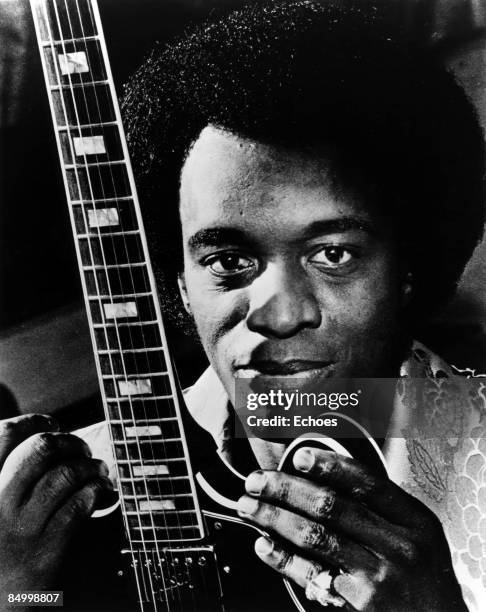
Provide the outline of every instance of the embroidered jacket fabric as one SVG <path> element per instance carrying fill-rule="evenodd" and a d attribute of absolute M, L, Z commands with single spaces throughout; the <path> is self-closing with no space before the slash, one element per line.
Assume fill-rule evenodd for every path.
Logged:
<path fill-rule="evenodd" d="M 462 588 L 465 601 L 471 612 L 486 610 L 486 377 L 474 375 L 473 371 L 460 371 L 450 366 L 420 343 L 414 342 L 409 355 L 402 365 L 389 427 L 383 450 L 389 477 L 404 489 L 425 503 L 440 519 L 449 542 L 455 571 Z M 198 424 L 212 435 L 216 442 L 220 453 L 226 454 L 230 445 L 230 407 L 227 395 L 215 372 L 209 367 L 193 386 L 184 393 L 187 407 Z M 114 475 L 114 466 L 106 423 L 99 423 L 77 432 L 91 446 L 94 456 L 106 461 Z M 423 380 L 419 401 L 415 383 L 418 378 Z"/>

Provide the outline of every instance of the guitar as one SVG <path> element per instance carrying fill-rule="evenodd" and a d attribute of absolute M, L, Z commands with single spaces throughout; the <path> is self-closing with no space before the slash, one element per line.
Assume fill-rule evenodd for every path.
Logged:
<path fill-rule="evenodd" d="M 125 542 L 117 575 L 121 579 L 113 609 L 148 612 L 233 611 L 253 610 L 322 609 L 254 557 L 252 530 L 257 530 L 240 519 L 235 512 L 236 501 L 243 492 L 244 475 L 224 464 L 215 452 L 207 454 L 215 443 L 197 426 L 185 408 L 169 352 L 138 199 L 96 0 L 30 0 L 65 188 L 103 404 L 116 463 L 119 499 Z M 293 451 L 310 440 L 296 441 L 283 458 L 281 468 L 290 472 Z"/>

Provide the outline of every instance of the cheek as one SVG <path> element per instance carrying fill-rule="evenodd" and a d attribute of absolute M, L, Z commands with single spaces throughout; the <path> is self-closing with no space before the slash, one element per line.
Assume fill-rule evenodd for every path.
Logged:
<path fill-rule="evenodd" d="M 356 287 L 348 302 L 348 317 L 357 329 L 362 328 L 363 332 L 367 330 L 377 331 L 381 328 L 388 333 L 390 326 L 394 327 L 399 317 L 400 309 L 399 290 L 395 281 L 392 282 L 384 276 L 378 279 L 373 279 L 363 283 Z"/>
<path fill-rule="evenodd" d="M 380 267 L 375 274 L 366 276 L 353 282 L 322 293 L 321 308 L 325 316 L 325 322 L 320 330 L 324 341 L 334 347 L 344 361 L 353 362 L 358 366 L 373 361 L 382 363 L 392 351 L 396 343 L 400 326 L 401 311 L 400 290 L 396 275 L 385 267 Z"/>
<path fill-rule="evenodd" d="M 229 292 L 219 291 L 213 287 L 209 287 L 195 275 L 193 279 L 189 273 L 186 277 L 187 291 L 193 317 L 203 346 L 209 358 L 213 361 L 221 358 L 222 354 L 231 343 L 232 337 L 231 332 L 240 322 L 245 320 L 248 309 L 247 301 L 244 292 L 235 291 Z"/>

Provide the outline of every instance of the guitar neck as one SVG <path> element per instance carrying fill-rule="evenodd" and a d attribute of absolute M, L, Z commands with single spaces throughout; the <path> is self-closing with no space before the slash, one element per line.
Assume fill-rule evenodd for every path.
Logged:
<path fill-rule="evenodd" d="M 96 0 L 30 0 L 59 153 L 105 414 L 109 425 L 118 472 L 120 497 L 131 550 L 146 550 L 167 542 L 176 543 L 201 539 L 204 535 L 181 417 L 177 386 L 171 364 L 135 186 Z"/>

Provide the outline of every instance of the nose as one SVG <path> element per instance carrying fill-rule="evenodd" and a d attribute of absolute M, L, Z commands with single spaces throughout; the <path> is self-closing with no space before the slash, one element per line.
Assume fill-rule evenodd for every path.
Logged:
<path fill-rule="evenodd" d="M 247 325 L 249 329 L 263 335 L 282 339 L 291 337 L 304 328 L 318 328 L 321 323 L 321 314 L 318 302 L 304 270 L 298 264 L 269 264 L 263 273 L 252 283 L 247 316 Z"/>

